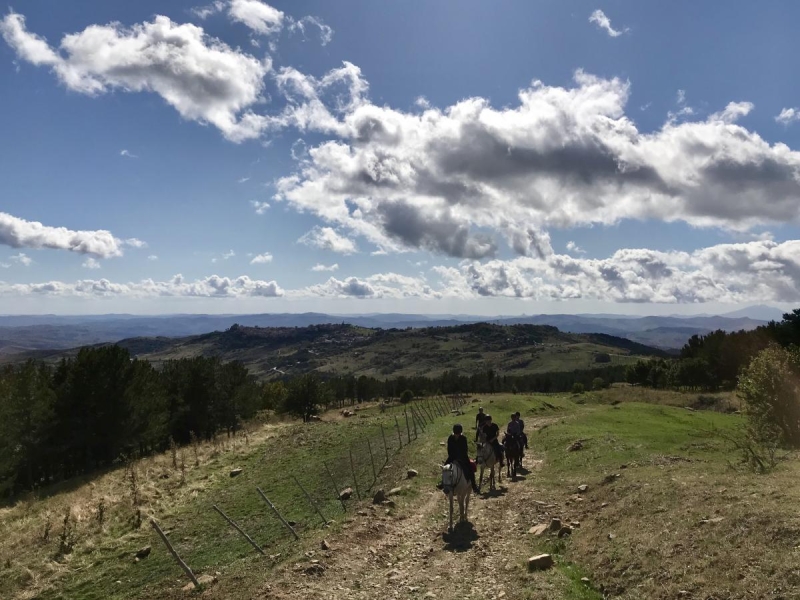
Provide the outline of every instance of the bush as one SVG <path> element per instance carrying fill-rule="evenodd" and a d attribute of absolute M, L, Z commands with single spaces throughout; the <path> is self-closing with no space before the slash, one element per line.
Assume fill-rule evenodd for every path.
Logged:
<path fill-rule="evenodd" d="M 596 354 L 594 359 L 596 363 L 610 363 L 611 361 L 611 356 L 607 353 L 600 353 Z"/>
<path fill-rule="evenodd" d="M 572 391 L 573 394 L 583 394 L 585 390 L 584 384 L 577 382 L 573 384 Z"/>
<path fill-rule="evenodd" d="M 606 388 L 608 386 L 607 385 L 604 379 L 600 377 L 597 377 L 593 379 L 592 385 L 592 389 L 596 391 L 598 391 Z"/>
<path fill-rule="evenodd" d="M 406 404 L 412 401 L 414 397 L 414 395 L 412 391 L 407 389 L 401 394 L 400 401 L 401 403 Z"/>
<path fill-rule="evenodd" d="M 738 387 L 739 396 L 743 400 L 750 435 L 758 442 L 764 444 L 776 443 L 781 447 L 800 448 L 800 356 L 800 349 L 794 348 L 789 350 L 776 346 L 771 346 L 759 353 L 742 373 Z"/>

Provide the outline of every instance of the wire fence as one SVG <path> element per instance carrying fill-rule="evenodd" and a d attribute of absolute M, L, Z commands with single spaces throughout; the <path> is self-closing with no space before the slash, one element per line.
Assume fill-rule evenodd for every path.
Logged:
<path fill-rule="evenodd" d="M 335 429 L 328 436 L 316 439 L 312 456 L 304 455 L 302 463 L 289 466 L 274 456 L 265 456 L 261 459 L 268 464 L 259 471 L 258 482 L 253 482 L 252 495 L 230 494 L 224 487 L 216 492 L 213 504 L 199 510 L 203 518 L 214 519 L 228 530 L 222 534 L 224 544 L 237 549 L 230 552 L 241 555 L 242 544 L 256 553 L 276 558 L 270 551 L 286 543 L 293 544 L 305 533 L 327 526 L 329 522 L 355 510 L 360 501 L 372 500 L 384 472 L 401 450 L 412 445 L 436 420 L 460 413 L 467 400 L 465 396 L 450 396 L 413 401 L 405 405 L 380 405 L 378 414 L 352 425 L 358 433 L 337 437 Z M 185 552 L 189 563 L 199 564 L 203 569 L 212 568 L 221 557 L 220 548 L 210 548 L 200 551 L 182 538 L 178 527 L 164 535 L 155 519 L 150 521 L 172 556 L 194 584 L 199 585 L 189 565 L 181 557 Z M 359 419 L 362 411 L 342 410 L 343 419 Z M 301 446 L 305 443 L 301 433 L 292 442 Z M 170 542 L 169 533 L 182 542 Z M 318 436 L 325 436 L 325 432 L 315 431 Z"/>

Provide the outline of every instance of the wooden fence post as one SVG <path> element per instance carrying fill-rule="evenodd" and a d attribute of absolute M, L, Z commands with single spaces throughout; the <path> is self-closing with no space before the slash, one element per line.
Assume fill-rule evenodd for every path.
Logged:
<path fill-rule="evenodd" d="M 326 463 L 327 462 L 323 462 L 324 467 L 333 485 L 336 496 L 339 500 L 342 506 L 344 512 L 346 512 L 346 505 L 344 500 L 341 495 L 340 490 L 331 472 Z"/>
<path fill-rule="evenodd" d="M 324 525 L 328 525 L 328 521 L 310 495 L 295 476 L 293 474 L 292 477 L 295 482 L 304 494 L 308 500 L 312 507 L 318 514 L 321 518 Z"/>
<path fill-rule="evenodd" d="M 383 444 L 384 444 L 386 460 L 385 464 L 388 464 L 389 460 L 389 452 L 387 443 L 384 430 L 383 424 L 381 424 L 380 427 L 382 436 Z"/>
<path fill-rule="evenodd" d="M 296 540 L 299 540 L 299 536 L 294 529 L 283 517 L 274 505 L 259 487 L 256 487 L 256 490 L 267 503 L 272 510 L 278 517 L 283 524 L 292 534 Z"/>
<path fill-rule="evenodd" d="M 395 415 L 395 419 L 396 429 L 398 435 L 399 443 L 399 449 L 402 449 L 403 445 L 402 442 L 402 438 L 401 434 L 398 420 L 397 415 Z"/>
<path fill-rule="evenodd" d="M 172 555 L 198 590 L 201 586 L 199 582 L 192 571 L 184 561 L 180 557 L 175 550 L 164 533 L 158 525 L 155 520 L 151 518 L 150 521 L 151 524 L 167 547 L 167 548 Z"/>
<path fill-rule="evenodd" d="M 373 481 L 371 485 L 367 488 L 370 490 L 377 480 L 377 472 L 375 466 L 374 457 L 369 439 L 366 439 L 367 443 L 373 472 Z"/>
<path fill-rule="evenodd" d="M 241 529 L 239 525 L 225 514 L 217 505 L 212 505 L 212 508 L 216 511 L 250 543 L 257 551 L 263 555 L 265 554 L 264 550 L 245 532 Z"/>
<path fill-rule="evenodd" d="M 423 427 L 423 432 L 424 430 L 424 426 L 428 424 L 426 420 L 423 416 L 420 409 L 419 410 L 419 406 L 412 406 L 412 410 L 417 417 L 420 423 L 420 426 Z"/>
<path fill-rule="evenodd" d="M 358 499 L 361 500 L 360 490 L 359 489 L 356 472 L 355 470 L 352 452 L 352 446 L 350 446 L 349 451 L 349 456 L 350 460 L 351 470 Z"/>
<path fill-rule="evenodd" d="M 411 437 L 411 432 L 409 423 L 408 414 L 406 409 L 404 409 L 404 413 L 407 427 L 407 436 L 408 442 L 410 445 Z"/>
<path fill-rule="evenodd" d="M 414 435 L 414 439 L 418 439 L 417 428 L 417 421 L 416 414 L 412 406 L 411 411 L 412 423 Z"/>
<path fill-rule="evenodd" d="M 429 406 L 429 403 L 427 401 L 423 404 L 423 408 L 430 421 L 433 421 L 433 417 Z"/>

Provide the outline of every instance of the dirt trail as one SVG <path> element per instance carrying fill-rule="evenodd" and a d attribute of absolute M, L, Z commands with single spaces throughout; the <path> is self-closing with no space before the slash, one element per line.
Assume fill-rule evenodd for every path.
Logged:
<path fill-rule="evenodd" d="M 529 597 L 530 588 L 523 597 L 517 590 L 530 545 L 526 537 L 531 525 L 549 519 L 545 506 L 551 503 L 536 494 L 536 470 L 542 463 L 529 454 L 524 462 L 529 471 L 514 482 L 504 478 L 496 493 L 472 496 L 469 514 L 470 524 L 457 527 L 453 534 L 446 533 L 448 504 L 443 493 L 435 488 L 425 493 L 397 517 L 386 515 L 384 507 L 371 507 L 352 517 L 344 532 L 330 539 L 331 551 L 317 550 L 304 562 L 287 565 L 278 571 L 255 597 L 286 600 L 313 599 L 434 598 L 500 598 L 509 599 Z M 546 576 L 533 584 L 543 592 L 535 597 L 556 597 Z M 489 484 L 484 482 L 484 493 Z"/>

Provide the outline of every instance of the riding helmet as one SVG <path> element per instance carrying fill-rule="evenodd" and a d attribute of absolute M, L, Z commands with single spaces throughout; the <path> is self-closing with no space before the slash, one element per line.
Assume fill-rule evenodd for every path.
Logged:
<path fill-rule="evenodd" d="M 461 433 L 463 432 L 463 428 L 461 424 L 456 424 L 454 425 L 453 426 L 453 433 Z"/>

